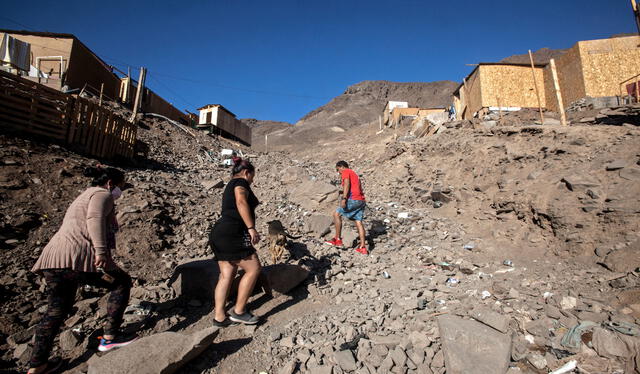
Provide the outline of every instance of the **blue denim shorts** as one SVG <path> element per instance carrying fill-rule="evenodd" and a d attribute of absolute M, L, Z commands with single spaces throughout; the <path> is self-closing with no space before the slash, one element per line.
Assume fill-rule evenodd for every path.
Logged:
<path fill-rule="evenodd" d="M 348 219 L 358 221 L 363 221 L 364 212 L 366 205 L 365 200 L 357 200 L 347 199 L 346 209 L 341 207 L 337 208 L 337 212 L 341 215 Z"/>

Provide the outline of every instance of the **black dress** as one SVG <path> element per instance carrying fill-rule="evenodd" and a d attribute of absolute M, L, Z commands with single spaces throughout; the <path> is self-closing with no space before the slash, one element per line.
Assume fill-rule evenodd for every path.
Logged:
<path fill-rule="evenodd" d="M 260 202 L 253 193 L 248 182 L 242 178 L 233 178 L 226 186 L 223 193 L 221 213 L 221 217 L 214 225 L 210 233 L 210 242 L 217 261 L 236 261 L 244 259 L 257 252 L 251 243 L 251 238 L 247 228 L 238 210 L 236 202 L 234 189 L 237 185 L 243 187 L 249 192 L 248 201 L 251 215 L 255 225 L 255 209 Z"/>

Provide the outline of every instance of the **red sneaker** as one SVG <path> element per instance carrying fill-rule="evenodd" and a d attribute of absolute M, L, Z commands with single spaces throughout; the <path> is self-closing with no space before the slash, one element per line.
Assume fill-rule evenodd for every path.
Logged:
<path fill-rule="evenodd" d="M 356 248 L 356 251 L 362 254 L 366 255 L 370 254 L 369 253 L 366 247 L 363 246 L 363 247 Z"/>
<path fill-rule="evenodd" d="M 342 240 L 339 238 L 333 238 L 333 239 L 329 241 L 325 241 L 325 244 L 333 246 L 342 247 L 344 246 Z"/>

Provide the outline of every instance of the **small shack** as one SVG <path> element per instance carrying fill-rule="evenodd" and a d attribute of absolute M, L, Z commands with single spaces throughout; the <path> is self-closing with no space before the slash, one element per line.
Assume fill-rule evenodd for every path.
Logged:
<path fill-rule="evenodd" d="M 586 97 L 597 98 L 610 98 L 615 100 L 618 95 L 625 96 L 621 89 L 621 84 L 640 74 L 640 36 L 628 36 L 578 42 L 559 58 L 555 59 L 559 88 L 565 108 L 578 100 Z M 538 104 L 533 75 L 540 95 L 540 103 L 543 108 L 559 112 L 559 107 L 550 64 L 534 65 L 533 72 L 530 64 L 505 63 L 479 63 L 454 92 L 452 100 L 458 119 L 469 119 L 481 115 L 490 108 L 508 110 L 522 108 L 538 108 Z"/>
<path fill-rule="evenodd" d="M 389 125 L 389 122 L 391 118 L 393 110 L 396 108 L 408 108 L 408 102 L 398 101 L 388 101 L 383 111 L 383 115 L 382 124 L 386 126 Z"/>
<path fill-rule="evenodd" d="M 490 107 L 512 107 L 537 108 L 538 104 L 531 66 L 526 64 L 510 63 L 480 63 L 464 80 L 462 84 L 453 93 L 453 103 L 458 119 L 471 119 Z M 534 70 L 542 104 L 545 105 L 544 74 L 544 65 L 535 65 Z"/>
<path fill-rule="evenodd" d="M 577 100 L 586 97 L 614 97 L 622 94 L 620 90 L 620 84 L 626 80 L 640 73 L 640 36 L 627 36 L 605 39 L 582 41 L 578 42 L 556 61 L 559 84 L 565 108 Z M 546 95 L 551 98 L 547 103 L 546 107 L 550 110 L 557 111 L 558 107 L 554 92 L 551 70 L 548 65 L 545 70 L 545 87 Z"/>
<path fill-rule="evenodd" d="M 197 109 L 199 112 L 198 128 L 210 131 L 211 133 L 220 135 L 231 139 L 236 140 L 248 145 L 251 145 L 251 128 L 237 119 L 233 113 L 220 104 L 209 104 Z"/>
<path fill-rule="evenodd" d="M 114 67 L 109 65 L 72 34 L 0 29 L 0 35 L 3 35 L 0 44 L 7 46 L 5 50 L 9 49 L 8 44 L 14 45 L 21 44 L 20 53 L 24 54 L 28 47 L 28 54 L 21 73 L 23 78 L 34 81 L 59 91 L 77 93 L 83 90 L 94 95 L 99 95 L 102 87 L 102 94 L 110 100 L 118 100 L 126 106 L 131 107 L 137 83 L 132 80 L 118 76 L 114 71 Z M 159 114 L 182 123 L 188 123 L 187 115 L 145 86 L 140 106 L 142 112 Z M 11 48 L 15 53 L 16 47 Z"/>

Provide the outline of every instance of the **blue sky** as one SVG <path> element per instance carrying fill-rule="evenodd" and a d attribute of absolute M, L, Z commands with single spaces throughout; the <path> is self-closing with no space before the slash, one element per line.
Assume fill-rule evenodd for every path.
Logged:
<path fill-rule="evenodd" d="M 194 110 L 204 104 L 221 103 L 241 118 L 255 118 L 293 122 L 343 92 L 347 86 L 366 80 L 414 81 L 459 80 L 473 69 L 465 64 L 491 61 L 541 48 L 567 48 L 579 40 L 603 38 L 622 32 L 636 32 L 629 0 L 557 0 L 515 1 L 511 0 L 479 1 L 458 0 L 440 1 L 332 1 L 277 1 L 112 1 L 106 2 L 73 0 L 60 2 L 30 1 L 27 7 L 23 2 L 5 2 L 0 13 L 0 28 L 73 33 L 107 62 L 123 70 L 128 66 L 148 68 L 148 85 L 180 109 Z"/>

